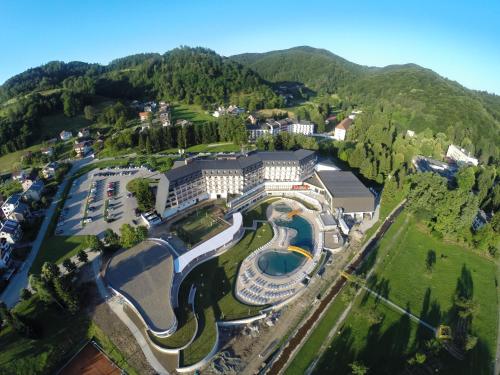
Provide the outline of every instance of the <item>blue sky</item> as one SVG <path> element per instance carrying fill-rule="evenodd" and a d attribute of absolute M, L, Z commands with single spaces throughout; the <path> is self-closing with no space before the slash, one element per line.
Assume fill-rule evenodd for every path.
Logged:
<path fill-rule="evenodd" d="M 413 62 L 431 69 L 470 88 L 490 91 L 500 94 L 500 1 L 453 1 L 449 0 L 391 1 L 282 0 L 214 1 L 204 0 L 162 1 L 94 0 L 80 1 L 30 0 L 0 0 L 0 83 L 26 69 L 54 60 L 108 63 L 115 58 L 141 52 L 163 52 L 181 45 L 208 47 L 224 55 L 246 52 L 259 52 L 305 45 L 327 49 L 353 62 L 375 66 Z"/>

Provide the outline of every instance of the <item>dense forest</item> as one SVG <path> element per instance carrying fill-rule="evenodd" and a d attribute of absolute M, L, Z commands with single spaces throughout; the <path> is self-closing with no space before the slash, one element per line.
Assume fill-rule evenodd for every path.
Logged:
<path fill-rule="evenodd" d="M 283 84 L 297 83 L 295 99 L 307 100 L 316 92 L 320 98 L 335 93 L 336 103 L 305 104 L 296 109 L 296 116 L 316 122 L 320 131 L 326 130 L 323 121 L 334 106 L 339 109 L 338 120 L 353 108 L 362 108 L 366 114 L 359 127 L 367 131 L 370 127 L 388 129 L 401 135 L 407 128 L 419 133 L 431 131 L 433 137 L 445 135 L 447 142 L 453 142 L 471 151 L 485 163 L 493 163 L 499 160 L 500 128 L 500 96 L 467 89 L 455 82 L 445 79 L 432 71 L 412 64 L 379 68 L 361 66 L 350 62 L 328 51 L 309 47 L 301 47 L 259 54 L 246 54 L 225 58 L 208 49 L 181 47 L 162 54 L 152 53 L 139 54 L 117 59 L 105 66 L 80 62 L 52 62 L 26 71 L 7 80 L 0 88 L 0 155 L 21 149 L 40 141 L 40 117 L 60 111 L 70 117 L 82 112 L 92 101 L 96 95 L 125 101 L 135 99 L 157 99 L 197 105 L 206 110 L 210 110 L 221 104 L 237 104 L 251 111 L 266 108 L 285 108 L 285 98 L 280 90 Z M 373 174 L 378 181 L 385 176 L 383 159 L 376 168 L 374 162 L 370 170 L 365 168 L 366 174 Z M 392 146 L 388 146 L 382 153 L 378 148 L 371 153 L 390 155 Z M 378 143 L 359 139 L 364 143 Z"/>
<path fill-rule="evenodd" d="M 214 109 L 216 106 L 234 101 L 238 104 L 252 109 L 283 107 L 283 99 L 273 92 L 272 88 L 253 71 L 215 53 L 209 49 L 181 47 L 163 54 L 140 54 L 114 60 L 107 66 L 77 62 L 52 62 L 37 68 L 30 69 L 9 79 L 0 87 L 0 98 L 3 102 L 0 114 L 0 155 L 24 148 L 39 140 L 40 117 L 62 110 L 68 118 L 82 112 L 86 104 L 91 104 L 95 95 L 124 100 L 139 99 L 155 99 L 197 104 L 206 109 Z"/>
<path fill-rule="evenodd" d="M 272 82 L 298 81 L 319 93 L 336 93 L 342 98 L 344 107 L 358 107 L 373 110 L 381 110 L 391 117 L 391 121 L 400 131 L 410 129 L 419 132 L 429 129 L 436 133 L 445 133 L 451 142 L 458 144 L 476 154 L 485 163 L 491 159 L 498 160 L 498 144 L 500 144 L 500 96 L 467 89 L 457 83 L 444 78 L 432 71 L 413 64 L 388 66 L 384 68 L 365 67 L 351 63 L 327 51 L 308 47 L 297 47 L 287 50 L 256 54 L 243 54 L 230 57 L 234 60 L 254 70 L 264 78 Z"/>

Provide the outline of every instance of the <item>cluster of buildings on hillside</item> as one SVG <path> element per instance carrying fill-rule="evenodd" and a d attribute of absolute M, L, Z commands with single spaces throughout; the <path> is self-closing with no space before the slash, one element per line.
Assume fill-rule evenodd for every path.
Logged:
<path fill-rule="evenodd" d="M 73 150 L 76 156 L 80 158 L 86 156 L 92 149 L 92 140 L 90 137 L 90 132 L 89 128 L 81 128 L 77 133 L 77 138 L 76 138 L 73 146 Z M 60 132 L 59 137 L 62 141 L 67 141 L 73 138 L 73 132 L 64 130 Z M 53 148 L 48 149 L 44 149 L 42 152 L 50 153 L 51 157 L 53 154 Z"/>
<path fill-rule="evenodd" d="M 375 197 L 352 172 L 318 168 L 317 155 L 312 151 L 300 149 L 296 151 L 256 152 L 243 155 L 237 155 L 231 158 L 206 160 L 202 159 L 187 160 L 185 165 L 172 169 L 160 178 L 156 196 L 156 211 L 164 217 L 169 217 L 204 200 L 222 198 L 226 199 L 230 212 L 240 211 L 267 195 L 303 194 L 322 198 L 325 202 L 325 209 L 338 218 L 347 215 L 356 220 L 360 220 L 366 215 L 371 217 L 375 209 Z"/>
<path fill-rule="evenodd" d="M 231 115 L 236 116 L 245 113 L 245 109 L 234 105 L 229 105 L 227 108 L 223 106 L 219 106 L 212 114 L 213 117 L 218 118 L 225 115 Z"/>
<path fill-rule="evenodd" d="M 141 123 L 149 123 L 150 118 L 153 124 L 159 122 L 162 126 L 166 127 L 172 125 L 172 121 L 171 108 L 170 104 L 164 101 L 160 101 L 158 104 L 156 101 L 150 101 L 141 103 L 136 100 L 134 100 L 131 105 L 134 108 L 140 111 L 138 115 Z M 148 124 L 144 124 L 143 129 L 149 126 Z"/>
<path fill-rule="evenodd" d="M 286 118 L 281 120 L 267 119 L 264 121 L 255 121 L 255 123 L 251 123 L 246 125 L 249 140 L 254 141 L 262 136 L 269 135 L 273 136 L 283 132 L 286 132 L 296 134 L 311 135 L 315 133 L 315 124 L 309 121 Z"/>
<path fill-rule="evenodd" d="M 13 179 L 21 183 L 24 192 L 13 194 L 4 200 L 0 195 L 0 203 L 1 207 L 0 216 L 0 268 L 8 267 L 10 262 L 13 246 L 21 240 L 23 233 L 21 225 L 25 220 L 29 218 L 31 213 L 28 205 L 32 202 L 37 202 L 41 200 L 45 187 L 43 181 L 34 176 L 30 176 L 23 171 L 13 174 Z"/>

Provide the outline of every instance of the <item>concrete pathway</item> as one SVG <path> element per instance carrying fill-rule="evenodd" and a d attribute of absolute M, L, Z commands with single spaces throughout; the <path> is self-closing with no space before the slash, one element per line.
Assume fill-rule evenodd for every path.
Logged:
<path fill-rule="evenodd" d="M 49 207 L 46 211 L 44 219 L 41 225 L 37 236 L 33 244 L 30 254 L 26 260 L 14 276 L 10 281 L 7 287 L 0 296 L 0 300 L 4 301 L 9 308 L 13 307 L 19 300 L 21 290 L 28 286 L 28 281 L 29 271 L 39 251 L 46 233 L 62 194 L 70 179 L 73 174 L 82 167 L 93 160 L 89 158 L 74 161 L 72 166 L 60 185 Z"/>
<path fill-rule="evenodd" d="M 156 358 L 150 348 L 144 336 L 138 328 L 126 314 L 123 310 L 122 302 L 116 297 L 111 295 L 106 288 L 99 272 L 101 260 L 101 257 L 96 257 L 92 263 L 92 267 L 94 272 L 97 286 L 100 294 L 110 308 L 130 330 L 144 354 L 149 364 L 158 374 L 165 375 L 169 374 L 167 370 L 160 363 Z"/>

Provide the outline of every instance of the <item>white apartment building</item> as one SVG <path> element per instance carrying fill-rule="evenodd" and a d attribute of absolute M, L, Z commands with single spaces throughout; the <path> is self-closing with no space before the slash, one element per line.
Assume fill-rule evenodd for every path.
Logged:
<path fill-rule="evenodd" d="M 19 241 L 22 237 L 22 232 L 21 225 L 19 222 L 12 220 L 7 220 L 0 224 L 0 240 L 5 240 L 8 244 L 13 244 Z"/>
<path fill-rule="evenodd" d="M 353 119 L 348 117 L 340 122 L 335 128 L 334 133 L 334 139 L 340 141 L 344 141 L 346 137 L 347 133 L 353 122 Z"/>
<path fill-rule="evenodd" d="M 477 166 L 478 164 L 478 159 L 473 157 L 470 153 L 463 149 L 459 147 L 452 144 L 451 143 L 447 151 L 446 156 L 447 157 L 459 163 L 469 164 L 472 165 Z"/>
<path fill-rule="evenodd" d="M 250 141 L 251 140 L 255 140 L 260 137 L 266 135 L 266 134 L 275 135 L 281 132 L 286 132 L 296 134 L 311 135 L 315 133 L 315 124 L 309 121 L 302 120 L 300 121 L 287 118 L 280 120 L 268 119 L 264 122 L 259 124 L 250 124 L 246 126 Z"/>
<path fill-rule="evenodd" d="M 313 151 L 304 150 L 271 152 L 261 152 L 227 160 L 194 160 L 183 166 L 173 169 L 166 173 L 166 179 L 158 184 L 156 210 L 164 217 L 168 217 L 203 200 L 222 198 L 227 199 L 234 195 L 239 196 L 244 195 L 264 187 L 264 182 L 301 182 L 312 175 L 316 161 L 316 156 Z"/>

